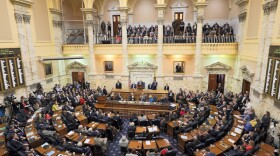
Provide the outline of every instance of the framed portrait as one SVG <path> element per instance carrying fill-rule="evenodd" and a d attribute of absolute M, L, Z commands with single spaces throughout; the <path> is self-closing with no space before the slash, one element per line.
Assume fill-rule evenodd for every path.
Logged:
<path fill-rule="evenodd" d="M 173 69 L 174 73 L 184 73 L 185 71 L 185 62 L 183 61 L 174 61 L 173 64 Z"/>
<path fill-rule="evenodd" d="M 113 65 L 113 61 L 104 61 L 104 71 L 107 72 L 113 72 L 114 70 Z"/>
<path fill-rule="evenodd" d="M 45 73 L 46 77 L 51 76 L 52 76 L 53 72 L 52 65 L 52 63 L 45 63 L 44 65 Z"/>

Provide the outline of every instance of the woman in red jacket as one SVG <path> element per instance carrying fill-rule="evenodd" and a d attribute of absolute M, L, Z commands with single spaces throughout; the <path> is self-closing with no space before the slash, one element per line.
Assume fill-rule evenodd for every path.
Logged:
<path fill-rule="evenodd" d="M 80 102 L 80 106 L 81 105 L 85 104 L 86 101 L 85 100 L 83 97 L 84 96 L 81 96 L 79 102 Z"/>

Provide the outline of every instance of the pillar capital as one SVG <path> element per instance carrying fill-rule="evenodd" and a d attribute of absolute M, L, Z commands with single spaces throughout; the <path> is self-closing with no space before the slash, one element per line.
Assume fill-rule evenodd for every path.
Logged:
<path fill-rule="evenodd" d="M 236 0 L 236 3 L 234 3 L 240 7 L 246 6 L 248 4 L 249 0 Z"/>
<path fill-rule="evenodd" d="M 167 5 L 165 4 L 156 4 L 154 5 L 157 10 L 165 10 Z"/>
<path fill-rule="evenodd" d="M 195 7 L 199 9 L 200 8 L 204 8 L 208 5 L 207 4 L 206 2 L 196 2 L 194 3 Z"/>
<path fill-rule="evenodd" d="M 31 17 L 32 16 L 24 14 L 23 17 L 23 19 L 25 23 L 30 23 Z"/>
<path fill-rule="evenodd" d="M 23 21 L 23 14 L 16 13 L 15 14 L 14 13 L 15 17 L 17 23 L 22 23 Z"/>
<path fill-rule="evenodd" d="M 26 7 L 31 7 L 31 6 L 33 3 L 33 1 L 31 0 L 11 0 L 13 3 L 14 4 Z"/>
<path fill-rule="evenodd" d="M 278 0 L 271 0 L 273 1 L 268 1 L 264 3 L 266 4 L 263 4 L 264 15 L 265 14 L 269 14 L 276 11 L 278 4 Z"/>
<path fill-rule="evenodd" d="M 239 22 L 243 22 L 246 21 L 247 13 L 248 12 L 243 12 L 238 14 Z"/>
<path fill-rule="evenodd" d="M 205 16 L 197 16 L 197 23 L 203 23 L 204 17 Z"/>

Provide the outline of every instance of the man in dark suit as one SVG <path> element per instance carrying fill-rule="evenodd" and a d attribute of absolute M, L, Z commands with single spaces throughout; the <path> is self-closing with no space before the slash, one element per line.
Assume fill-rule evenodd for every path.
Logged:
<path fill-rule="evenodd" d="M 152 84 L 149 84 L 148 87 L 148 89 L 152 89 Z"/>
<path fill-rule="evenodd" d="M 154 80 L 152 84 L 152 88 L 150 89 L 154 90 L 157 90 L 157 87 L 158 83 Z"/>
<path fill-rule="evenodd" d="M 122 89 L 122 82 L 121 84 L 118 80 L 115 87 L 117 89 Z"/>
<path fill-rule="evenodd" d="M 171 89 L 168 94 L 168 99 L 170 102 L 174 102 L 174 94 Z"/>
<path fill-rule="evenodd" d="M 169 91 L 169 87 L 167 83 L 164 87 L 164 91 L 165 90 Z"/>
<path fill-rule="evenodd" d="M 134 83 L 132 83 L 130 87 L 132 89 L 136 89 L 137 87 L 138 86 Z"/>
<path fill-rule="evenodd" d="M 103 89 L 103 91 L 102 91 L 105 96 L 108 94 L 107 89 L 106 91 L 106 86 L 104 86 Z"/>
<path fill-rule="evenodd" d="M 145 82 L 144 82 L 140 80 L 139 82 L 138 80 L 137 86 L 142 86 L 140 87 L 145 88 Z"/>

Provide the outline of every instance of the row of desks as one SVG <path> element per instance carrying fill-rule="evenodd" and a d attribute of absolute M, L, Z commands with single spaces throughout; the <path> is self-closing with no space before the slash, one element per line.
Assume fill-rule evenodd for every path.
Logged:
<path fill-rule="evenodd" d="M 143 140 L 145 141 L 137 140 L 130 140 L 129 145 L 128 143 L 128 148 L 130 149 L 134 149 L 138 150 L 145 149 L 143 150 L 155 149 L 159 148 L 159 149 L 171 146 L 171 145 L 167 139 L 158 139 L 156 140 Z"/>
<path fill-rule="evenodd" d="M 234 111 L 233 113 L 234 117 L 233 126 L 228 134 L 225 136 L 220 140 L 214 143 L 214 144 L 209 146 L 210 151 L 216 154 L 216 155 L 220 155 L 225 152 L 232 148 L 235 143 L 241 138 L 243 130 L 243 121 L 237 118 L 236 116 L 238 116 L 241 114 L 237 111 Z M 202 156 L 204 155 L 204 151 L 202 150 L 195 152 L 195 155 L 198 156 Z M 241 123 L 242 125 L 242 126 L 240 125 Z"/>

